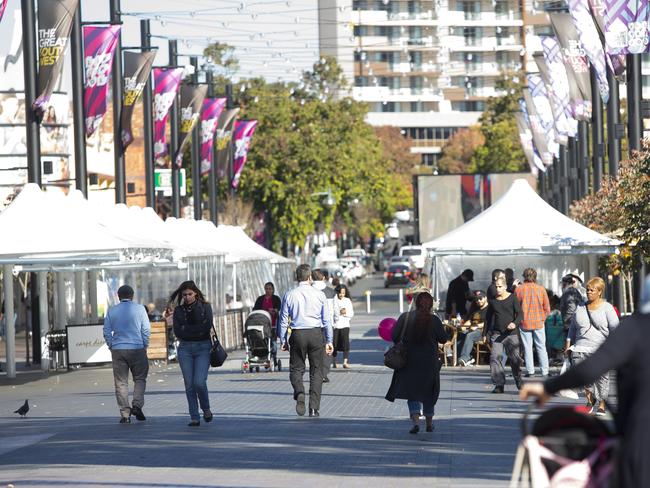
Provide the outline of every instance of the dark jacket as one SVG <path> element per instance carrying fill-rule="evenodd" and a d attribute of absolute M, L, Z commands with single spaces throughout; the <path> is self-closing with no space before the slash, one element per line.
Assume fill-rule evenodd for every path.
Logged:
<path fill-rule="evenodd" d="M 173 317 L 173 327 L 174 333 L 178 339 L 186 341 L 202 341 L 210 339 L 210 333 L 213 322 L 213 314 L 211 305 L 207 303 L 197 301 L 190 306 L 184 305 L 177 306 L 174 310 Z"/>
<path fill-rule="evenodd" d="M 257 298 L 253 307 L 253 310 L 263 310 L 262 306 L 265 295 L 262 295 Z M 272 301 L 273 307 L 274 309 L 279 311 L 281 307 L 281 300 L 279 296 L 275 295 L 272 296 Z"/>
<path fill-rule="evenodd" d="M 399 318 L 393 330 L 393 341 L 397 344 L 408 316 L 408 322 L 403 341 L 407 347 L 407 363 L 405 367 L 394 372 L 391 384 L 385 398 L 392 402 L 397 398 L 420 401 L 428 401 L 432 399 L 436 403 L 440 390 L 440 362 L 438 354 L 438 343 L 443 343 L 447 341 L 447 336 L 441 321 L 436 315 L 430 315 L 430 334 L 424 341 L 416 342 L 408 338 L 412 334 L 415 326 L 416 312 L 403 313 Z"/>

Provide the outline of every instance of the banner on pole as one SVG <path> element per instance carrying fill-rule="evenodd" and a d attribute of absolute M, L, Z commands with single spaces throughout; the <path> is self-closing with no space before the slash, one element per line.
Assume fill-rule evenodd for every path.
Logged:
<path fill-rule="evenodd" d="M 569 83 L 574 118 L 587 121 L 591 120 L 592 100 L 589 67 L 585 52 L 580 43 L 578 34 L 571 17 L 568 13 L 550 12 L 549 16 L 560 47 Z"/>
<path fill-rule="evenodd" d="M 209 172 L 213 163 L 213 157 L 214 139 L 217 128 L 218 121 L 221 114 L 226 103 L 226 98 L 206 98 L 203 103 L 201 114 L 200 136 L 201 138 L 201 159 L 200 164 L 201 176 Z"/>
<path fill-rule="evenodd" d="M 68 43 L 74 16 L 78 6 L 79 0 L 38 0 L 38 57 L 39 61 L 38 80 L 38 95 L 32 107 L 40 118 L 45 113 L 48 102 L 59 80 L 63 65 L 65 49 Z"/>
<path fill-rule="evenodd" d="M 215 161 L 218 178 L 224 178 L 228 172 L 229 162 L 232 156 L 232 137 L 235 121 L 240 108 L 235 108 L 222 112 L 217 123 L 216 142 L 216 156 Z"/>
<path fill-rule="evenodd" d="M 549 80 L 552 80 L 553 92 L 559 105 L 564 113 L 566 135 L 571 138 L 577 134 L 577 122 L 574 117 L 574 111 L 572 107 L 572 100 L 570 92 L 570 85 L 566 67 L 563 60 L 560 47 L 557 41 L 554 37 L 544 36 L 541 40 L 543 50 L 544 60 L 547 67 Z M 579 96 L 575 103 L 584 104 L 583 100 Z"/>
<path fill-rule="evenodd" d="M 237 188 L 244 166 L 247 160 L 247 156 L 250 146 L 252 137 L 255 131 L 258 121 L 256 120 L 239 120 L 241 121 L 236 121 L 233 135 L 235 150 L 233 164 L 233 174 L 232 187 Z"/>
<path fill-rule="evenodd" d="M 546 88 L 548 94 L 554 122 L 555 134 L 555 141 L 559 144 L 566 145 L 568 142 L 568 128 L 565 114 L 560 101 L 552 86 L 550 72 L 544 58 L 544 54 L 534 54 L 533 57 L 538 67 L 541 78 Z"/>
<path fill-rule="evenodd" d="M 604 0 L 604 18 L 606 51 L 611 54 L 635 54 L 648 52 L 649 42 L 649 28 L 650 12 L 648 0 Z"/>
<path fill-rule="evenodd" d="M 515 113 L 515 120 L 519 132 L 519 136 L 522 148 L 528 162 L 532 174 L 537 175 L 539 170 L 544 171 L 546 170 L 534 145 L 531 131 L 525 116 L 523 113 Z"/>
<path fill-rule="evenodd" d="M 134 52 L 124 51 L 124 96 L 120 124 L 120 130 L 122 146 L 125 150 L 134 140 L 131 124 L 135 104 L 141 95 L 150 76 L 152 65 L 155 59 L 156 53 L 152 51 Z M 151 110 L 151 107 L 145 107 L 144 110 Z"/>
<path fill-rule="evenodd" d="M 106 112 L 107 106 L 108 84 L 110 77 L 114 54 L 120 34 L 121 26 L 117 25 L 105 26 L 83 26 L 85 79 L 84 92 L 84 109 L 86 136 L 91 136 L 97 129 L 101 123 Z"/>
<path fill-rule="evenodd" d="M 552 164 L 553 156 L 550 152 L 547 146 L 547 140 L 542 127 L 539 117 L 536 112 L 535 106 L 531 95 L 529 89 L 523 89 L 523 99 L 520 99 L 520 109 L 525 114 L 531 130 L 534 145 L 537 149 L 544 167 Z"/>
<path fill-rule="evenodd" d="M 599 33 L 600 40 L 603 45 L 606 45 L 605 36 L 605 9 L 604 0 L 589 0 L 589 8 Z M 612 70 L 615 76 L 619 76 L 625 73 L 626 65 L 625 54 L 613 54 L 606 51 L 606 58 L 608 65 Z"/>
<path fill-rule="evenodd" d="M 178 93 L 184 70 L 183 68 L 154 68 L 154 105 L 153 109 L 154 121 L 154 158 L 159 165 L 165 166 L 165 157 L 167 153 L 165 129 L 169 111 Z"/>
<path fill-rule="evenodd" d="M 0 0 L 0 22 L 2 21 L 3 15 L 7 5 L 8 1 L 9 0 Z"/>
<path fill-rule="evenodd" d="M 175 163 L 179 168 L 182 164 L 183 153 L 187 145 L 190 140 L 192 131 L 199 120 L 203 103 L 205 99 L 207 91 L 207 85 L 181 85 L 180 94 L 180 142 L 175 154 Z"/>
<path fill-rule="evenodd" d="M 570 14 L 572 18 L 582 46 L 596 73 L 596 77 L 599 90 L 602 101 L 606 104 L 609 98 L 609 87 L 607 79 L 605 54 L 603 48 L 600 38 L 592 17 L 588 9 L 587 0 L 567 0 Z"/>
<path fill-rule="evenodd" d="M 528 74 L 527 79 L 528 85 L 536 113 L 538 117 L 542 127 L 546 141 L 546 145 L 548 152 L 555 156 L 559 156 L 559 146 L 556 140 L 553 114 L 546 88 L 539 74 Z M 552 156 L 549 161 L 548 159 L 543 162 L 547 165 L 552 164 Z"/>

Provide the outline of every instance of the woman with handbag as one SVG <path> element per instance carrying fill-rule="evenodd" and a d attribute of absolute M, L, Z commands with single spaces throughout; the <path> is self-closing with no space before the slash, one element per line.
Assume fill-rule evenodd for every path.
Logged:
<path fill-rule="evenodd" d="M 420 412 L 423 411 L 426 421 L 426 432 L 433 432 L 433 423 L 434 407 L 440 393 L 440 369 L 441 365 L 438 355 L 438 344 L 443 344 L 448 340 L 442 323 L 438 317 L 432 313 L 433 298 L 429 292 L 420 292 L 415 300 L 415 310 L 401 314 L 392 332 L 393 342 L 396 344 L 401 343 L 405 350 L 406 361 L 404 366 L 395 370 L 390 387 L 385 398 L 392 402 L 397 398 L 406 399 L 412 423 L 410 433 L 415 434 L 419 432 L 419 424 Z"/>
<path fill-rule="evenodd" d="M 619 320 L 613 306 L 604 299 L 605 281 L 599 277 L 594 277 L 586 283 L 587 303 L 578 306 L 570 324 L 565 349 L 565 355 L 570 355 L 573 365 L 578 364 L 594 353 L 608 337 L 611 331 L 619 325 Z M 601 376 L 593 383 L 584 387 L 587 403 L 591 410 L 600 416 L 605 415 L 609 389 L 609 371 Z"/>
<path fill-rule="evenodd" d="M 207 377 L 210 364 L 210 355 L 212 344 L 210 334 L 213 322 L 213 314 L 211 305 L 207 303 L 202 293 L 193 281 L 184 281 L 170 297 L 170 303 L 176 301 L 177 305 L 173 314 L 173 323 L 174 333 L 180 342 L 178 348 L 178 359 L 183 376 L 191 421 L 188 425 L 193 427 L 200 425 L 199 405 L 203 413 L 203 417 L 206 422 L 212 422 L 213 416 L 210 407 L 207 384 Z"/>

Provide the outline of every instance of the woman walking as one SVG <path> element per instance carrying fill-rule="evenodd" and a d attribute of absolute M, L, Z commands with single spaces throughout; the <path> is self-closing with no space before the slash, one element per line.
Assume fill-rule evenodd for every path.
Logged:
<path fill-rule="evenodd" d="M 200 425 L 199 405 L 203 413 L 203 417 L 206 422 L 212 422 L 213 416 L 210 407 L 207 385 L 207 378 L 210 362 L 211 339 L 210 334 L 213 322 L 213 314 L 211 305 L 207 303 L 202 293 L 193 281 L 184 281 L 170 297 L 170 303 L 176 301 L 177 305 L 173 314 L 173 325 L 174 333 L 180 342 L 178 349 L 178 358 L 183 376 L 191 421 L 188 425 L 193 427 Z"/>
<path fill-rule="evenodd" d="M 349 291 L 345 285 L 340 285 L 336 289 L 336 295 L 333 300 L 335 309 L 333 334 L 334 350 L 332 356 L 332 367 L 336 368 L 336 361 L 337 351 L 343 352 L 343 368 L 350 369 L 349 361 L 350 339 L 349 341 L 350 325 L 351 319 L 354 315 L 353 305 L 349 295 Z"/>
<path fill-rule="evenodd" d="M 448 340 L 441 321 L 437 316 L 432 314 L 433 299 L 430 293 L 423 292 L 418 294 L 415 303 L 415 310 L 401 314 L 392 332 L 393 342 L 397 343 L 401 340 L 407 350 L 407 357 L 406 366 L 394 372 L 391 384 L 385 398 L 392 402 L 397 398 L 406 399 L 412 423 L 409 433 L 416 434 L 420 431 L 419 423 L 420 412 L 423 411 L 426 421 L 426 432 L 432 432 L 434 409 L 440 390 L 440 369 L 441 365 L 438 355 L 438 344 L 443 344 Z"/>
<path fill-rule="evenodd" d="M 570 324 L 565 350 L 565 354 L 570 354 L 573 365 L 578 364 L 594 353 L 608 337 L 612 330 L 619 325 L 619 319 L 612 305 L 604 299 L 605 281 L 598 277 L 589 280 L 586 285 L 587 303 L 578 306 Z M 596 415 L 605 415 L 609 389 L 609 371 L 598 378 L 595 382 L 584 387 L 587 403 L 593 413 L 596 409 Z"/>

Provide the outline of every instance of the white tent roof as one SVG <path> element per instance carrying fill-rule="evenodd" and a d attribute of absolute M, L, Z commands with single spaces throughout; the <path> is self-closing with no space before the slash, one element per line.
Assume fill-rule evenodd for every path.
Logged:
<path fill-rule="evenodd" d="M 423 244 L 426 249 L 433 250 L 437 255 L 542 254 L 611 254 L 621 242 L 602 235 L 574 221 L 551 207 L 534 191 L 526 180 L 517 178 L 506 193 L 495 203 L 476 217 L 450 232 L 438 238 Z"/>
<path fill-rule="evenodd" d="M 70 209 L 63 194 L 46 194 L 35 184 L 27 184 L 11 204 L 0 215 L 0 256 L 4 259 L 37 254 L 67 254 L 99 252 L 121 250 L 128 246 L 127 242 L 108 233 L 104 228 L 94 221 L 80 221 L 69 213 Z"/>

